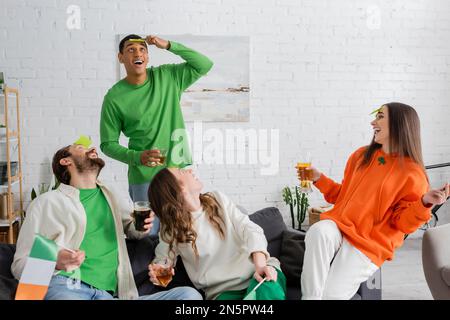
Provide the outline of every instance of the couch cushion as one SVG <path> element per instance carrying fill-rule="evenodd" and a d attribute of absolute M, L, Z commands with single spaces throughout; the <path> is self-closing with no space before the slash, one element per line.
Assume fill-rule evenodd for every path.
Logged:
<path fill-rule="evenodd" d="M 268 251 L 270 255 L 278 258 L 280 254 L 281 243 L 282 235 L 283 231 L 286 230 L 286 226 L 283 220 L 282 216 L 280 212 L 277 208 L 273 207 L 269 207 L 257 211 L 249 216 L 250 220 L 259 225 L 264 231 L 264 233 L 268 242 Z"/>
<path fill-rule="evenodd" d="M 286 292 L 286 300 L 300 300 L 301 298 L 301 292 L 298 287 L 292 287 L 288 286 Z"/>
<path fill-rule="evenodd" d="M 286 277 L 287 281 L 287 285 L 290 287 L 300 288 L 300 281 L 302 270 L 304 253 L 305 251 L 305 242 L 304 244 L 305 233 L 292 229 L 287 229 L 282 233 L 281 251 L 279 259 L 281 264 L 281 268 Z"/>
<path fill-rule="evenodd" d="M 18 283 L 17 279 L 5 277 L 2 275 L 0 275 L 0 300 L 13 300 L 16 290 Z"/>
<path fill-rule="evenodd" d="M 12 264 L 15 252 L 15 245 L 0 243 L 0 275 L 1 275 L 7 278 L 13 278 L 13 276 L 10 269 Z"/>
<path fill-rule="evenodd" d="M 445 283 L 450 287 L 450 266 L 444 266 L 441 271 L 441 275 Z"/>
<path fill-rule="evenodd" d="M 155 286 L 150 282 L 148 274 L 148 264 L 154 259 L 155 253 L 155 249 L 159 241 L 158 237 L 148 237 L 138 240 L 127 240 L 126 243 L 136 285 L 140 296 L 155 293 L 159 291 L 166 290 L 179 286 L 189 286 L 194 287 L 188 276 L 181 259 L 178 259 L 175 268 L 175 275 L 172 281 L 166 288 Z"/>
<path fill-rule="evenodd" d="M 18 282 L 13 276 L 10 269 L 12 264 L 15 251 L 15 245 L 12 245 L 0 243 L 0 300 L 8 300 L 13 299 L 16 289 Z"/>
<path fill-rule="evenodd" d="M 157 244 L 157 239 L 149 237 L 147 237 L 140 240 L 131 240 L 127 239 L 126 241 L 128 253 L 133 273 L 135 281 L 139 294 L 139 295 L 143 295 L 150 294 L 156 291 L 153 285 L 149 280 L 148 271 L 148 267 L 149 263 L 153 260 L 154 256 L 155 249 Z"/>

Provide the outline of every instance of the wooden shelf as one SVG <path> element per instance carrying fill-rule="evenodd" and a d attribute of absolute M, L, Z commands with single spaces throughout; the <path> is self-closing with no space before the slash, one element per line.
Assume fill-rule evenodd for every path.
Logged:
<path fill-rule="evenodd" d="M 0 191 L 8 189 L 8 185 L 7 183 L 5 184 L 0 185 Z M 12 183 L 11 182 L 11 186 L 14 186 L 18 184 L 19 182 L 18 180 L 16 181 Z"/>
<path fill-rule="evenodd" d="M 0 99 L 2 107 L 4 107 L 4 119 L 0 119 L 0 122 L 6 126 L 6 130 L 2 130 L 2 135 L 0 138 L 0 152 L 6 154 L 5 160 L 7 163 L 18 162 L 18 171 L 14 170 L 15 174 L 14 176 L 8 175 L 6 182 L 0 185 L 0 190 L 2 193 L 6 191 L 7 195 L 6 199 L 12 199 L 13 192 L 12 187 L 19 184 L 19 190 L 14 192 L 14 194 L 18 193 L 19 197 L 19 210 L 14 211 L 10 204 L 6 207 L 7 212 L 5 216 L 9 217 L 8 219 L 0 220 L 0 226 L 2 229 L 2 235 L 7 243 L 13 244 L 16 240 L 15 234 L 18 234 L 21 225 L 21 221 L 24 214 L 23 207 L 22 173 L 21 170 L 21 152 L 20 129 L 19 91 L 13 88 L 5 87 L 3 94 L 0 94 Z M 9 143 L 13 143 L 13 150 L 17 144 L 18 155 L 18 159 L 12 161 L 11 148 L 5 148 Z M 9 108 L 16 110 L 15 117 L 9 118 Z M 2 149 L 6 149 L 6 153 Z M 12 170 L 9 174 L 13 173 Z"/>
<path fill-rule="evenodd" d="M 11 181 L 12 183 L 17 182 L 19 181 L 21 177 L 21 173 L 20 172 L 18 173 L 14 176 L 11 177 Z"/>
<path fill-rule="evenodd" d="M 10 94 L 9 93 L 8 98 L 16 98 L 16 95 L 14 94 Z M 4 93 L 0 93 L 0 97 L 5 97 L 5 94 Z M 9 90 L 11 90 L 10 88 Z"/>
<path fill-rule="evenodd" d="M 21 220 L 21 212 L 19 211 L 15 211 L 11 220 L 11 222 L 8 219 L 4 220 L 0 220 L 0 227 L 8 227 L 12 224 Z"/>
<path fill-rule="evenodd" d="M 18 132 L 16 131 L 11 131 L 9 135 L 10 138 L 18 138 Z"/>
<path fill-rule="evenodd" d="M 1 137 L 0 140 L 0 144 L 6 144 L 6 137 Z M 11 139 L 10 137 L 9 141 L 10 143 L 14 143 L 18 142 L 18 138 L 13 138 Z"/>

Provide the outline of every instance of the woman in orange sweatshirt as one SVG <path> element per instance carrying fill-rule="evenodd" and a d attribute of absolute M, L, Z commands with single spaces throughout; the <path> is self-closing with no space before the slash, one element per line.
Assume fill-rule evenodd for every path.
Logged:
<path fill-rule="evenodd" d="M 305 240 L 306 249 L 301 279 L 302 291 L 302 299 L 350 299 L 357 291 L 360 284 L 368 279 L 385 261 L 393 258 L 395 249 L 401 246 L 405 235 L 413 232 L 430 218 L 432 205 L 444 203 L 449 195 L 449 186 L 447 182 L 441 189 L 430 190 L 422 159 L 419 118 L 415 110 L 410 106 L 399 103 L 387 103 L 380 108 L 371 124 L 374 130 L 374 136 L 370 145 L 356 150 L 350 157 L 346 165 L 343 181 L 339 184 L 312 167 L 314 184 L 324 195 L 327 202 L 335 204 L 333 209 L 321 215 L 321 219 L 308 230 Z"/>

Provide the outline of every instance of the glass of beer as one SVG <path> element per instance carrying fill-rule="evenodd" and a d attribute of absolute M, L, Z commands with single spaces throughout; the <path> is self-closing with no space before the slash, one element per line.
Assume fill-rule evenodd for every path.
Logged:
<path fill-rule="evenodd" d="M 132 216 L 134 220 L 135 229 L 138 231 L 147 231 L 144 227 L 145 223 L 145 219 L 149 218 L 151 213 L 150 202 L 148 201 L 137 201 L 135 202 L 134 203 L 134 210 Z"/>
<path fill-rule="evenodd" d="M 308 192 L 306 193 L 312 192 L 313 175 L 313 171 L 311 169 L 312 161 L 310 153 L 308 151 L 302 158 L 301 156 L 301 161 L 298 162 L 296 166 L 297 171 L 299 180 L 300 182 L 300 187 L 302 192 Z"/>
<path fill-rule="evenodd" d="M 167 149 L 160 149 L 162 148 L 158 149 L 160 152 L 159 156 L 157 158 L 159 159 L 158 164 L 159 166 L 163 166 L 165 164 L 167 157 L 167 151 L 168 153 Z"/>
<path fill-rule="evenodd" d="M 172 260 L 167 257 L 164 258 L 159 260 L 154 260 L 153 264 L 157 266 L 155 270 L 156 277 L 160 284 L 156 284 L 166 288 L 171 281 L 172 279 L 172 272 L 173 264 Z"/>
<path fill-rule="evenodd" d="M 154 150 L 158 150 L 159 152 L 159 156 L 158 154 L 155 158 L 159 159 L 158 160 L 155 165 L 162 166 L 165 164 L 167 157 L 168 149 L 164 148 L 161 148 L 157 146 L 154 146 L 150 149 Z"/>

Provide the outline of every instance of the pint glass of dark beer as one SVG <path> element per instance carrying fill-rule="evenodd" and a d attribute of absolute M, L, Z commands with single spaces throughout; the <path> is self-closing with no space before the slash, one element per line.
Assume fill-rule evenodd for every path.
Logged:
<path fill-rule="evenodd" d="M 135 202 L 134 203 L 134 211 L 132 215 L 132 216 L 134 220 L 135 229 L 138 231 L 147 231 L 144 227 L 145 223 L 144 220 L 150 217 L 151 210 L 149 201 L 137 201 Z"/>

